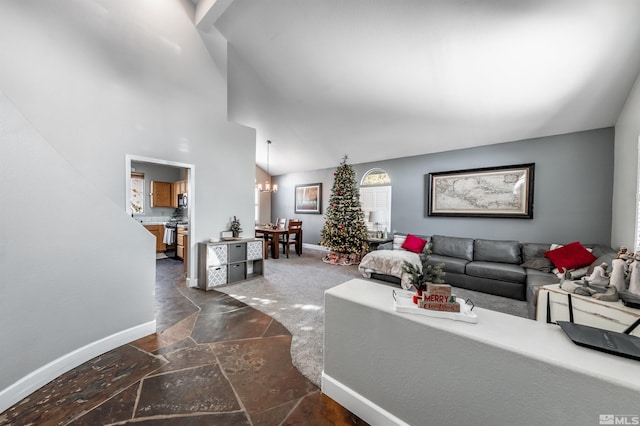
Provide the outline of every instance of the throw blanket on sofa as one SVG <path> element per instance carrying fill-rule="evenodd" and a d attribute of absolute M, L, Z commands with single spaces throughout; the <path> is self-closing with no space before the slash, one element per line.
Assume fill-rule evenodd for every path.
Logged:
<path fill-rule="evenodd" d="M 400 279 L 402 288 L 407 289 L 412 288 L 411 276 L 403 271 L 403 262 L 406 261 L 411 263 L 422 271 L 422 264 L 419 255 L 413 252 L 402 250 L 377 250 L 369 253 L 364 256 L 361 261 L 358 268 L 365 278 L 370 278 L 372 273 L 384 274 L 394 276 Z"/>

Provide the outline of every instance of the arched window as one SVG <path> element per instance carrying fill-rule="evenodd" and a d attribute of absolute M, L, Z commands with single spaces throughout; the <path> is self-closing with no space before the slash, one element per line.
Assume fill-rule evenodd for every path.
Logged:
<path fill-rule="evenodd" d="M 391 221 L 391 181 L 389 176 L 385 170 L 377 168 L 368 170 L 361 179 L 360 192 L 361 205 L 364 212 L 368 230 L 371 237 L 376 238 L 380 238 L 386 233 L 388 237 L 392 237 Z"/>
<path fill-rule="evenodd" d="M 361 180 L 361 186 L 384 185 L 390 185 L 391 181 L 386 171 L 378 168 L 374 168 L 366 172 Z"/>

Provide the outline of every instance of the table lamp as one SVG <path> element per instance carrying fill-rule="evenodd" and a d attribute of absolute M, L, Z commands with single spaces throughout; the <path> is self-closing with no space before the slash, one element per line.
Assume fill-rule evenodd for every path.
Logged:
<path fill-rule="evenodd" d="M 370 214 L 369 218 L 369 222 L 373 222 L 375 226 L 375 234 L 376 238 L 381 238 L 381 236 L 379 230 L 379 226 L 381 222 L 384 222 L 384 212 L 379 210 L 375 210 L 377 211 L 371 211 Z"/>

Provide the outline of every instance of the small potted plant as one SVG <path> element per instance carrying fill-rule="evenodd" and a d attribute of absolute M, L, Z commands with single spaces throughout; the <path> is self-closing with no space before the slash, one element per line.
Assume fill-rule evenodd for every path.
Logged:
<path fill-rule="evenodd" d="M 445 274 L 443 271 L 444 263 L 433 265 L 427 264 L 431 254 L 431 249 L 430 245 L 419 255 L 422 265 L 421 269 L 406 261 L 403 261 L 403 271 L 410 275 L 412 284 L 416 290 L 416 295 L 420 296 L 427 288 L 428 283 L 440 284 L 444 283 L 443 277 Z"/>
<path fill-rule="evenodd" d="M 233 237 L 235 238 L 239 237 L 239 234 L 242 230 L 240 223 L 236 216 L 234 216 L 232 222 L 231 220 L 231 225 L 230 229 L 232 232 Z"/>

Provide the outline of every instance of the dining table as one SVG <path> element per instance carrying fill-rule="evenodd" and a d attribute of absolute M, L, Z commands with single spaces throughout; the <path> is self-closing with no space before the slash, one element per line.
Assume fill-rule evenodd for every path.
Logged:
<path fill-rule="evenodd" d="M 279 227 L 274 228 L 267 226 L 259 226 L 255 226 L 255 234 L 258 239 L 261 234 L 265 240 L 270 238 L 271 242 L 271 256 L 274 260 L 279 258 L 279 245 L 280 235 L 285 235 L 288 231 L 288 229 Z"/>

